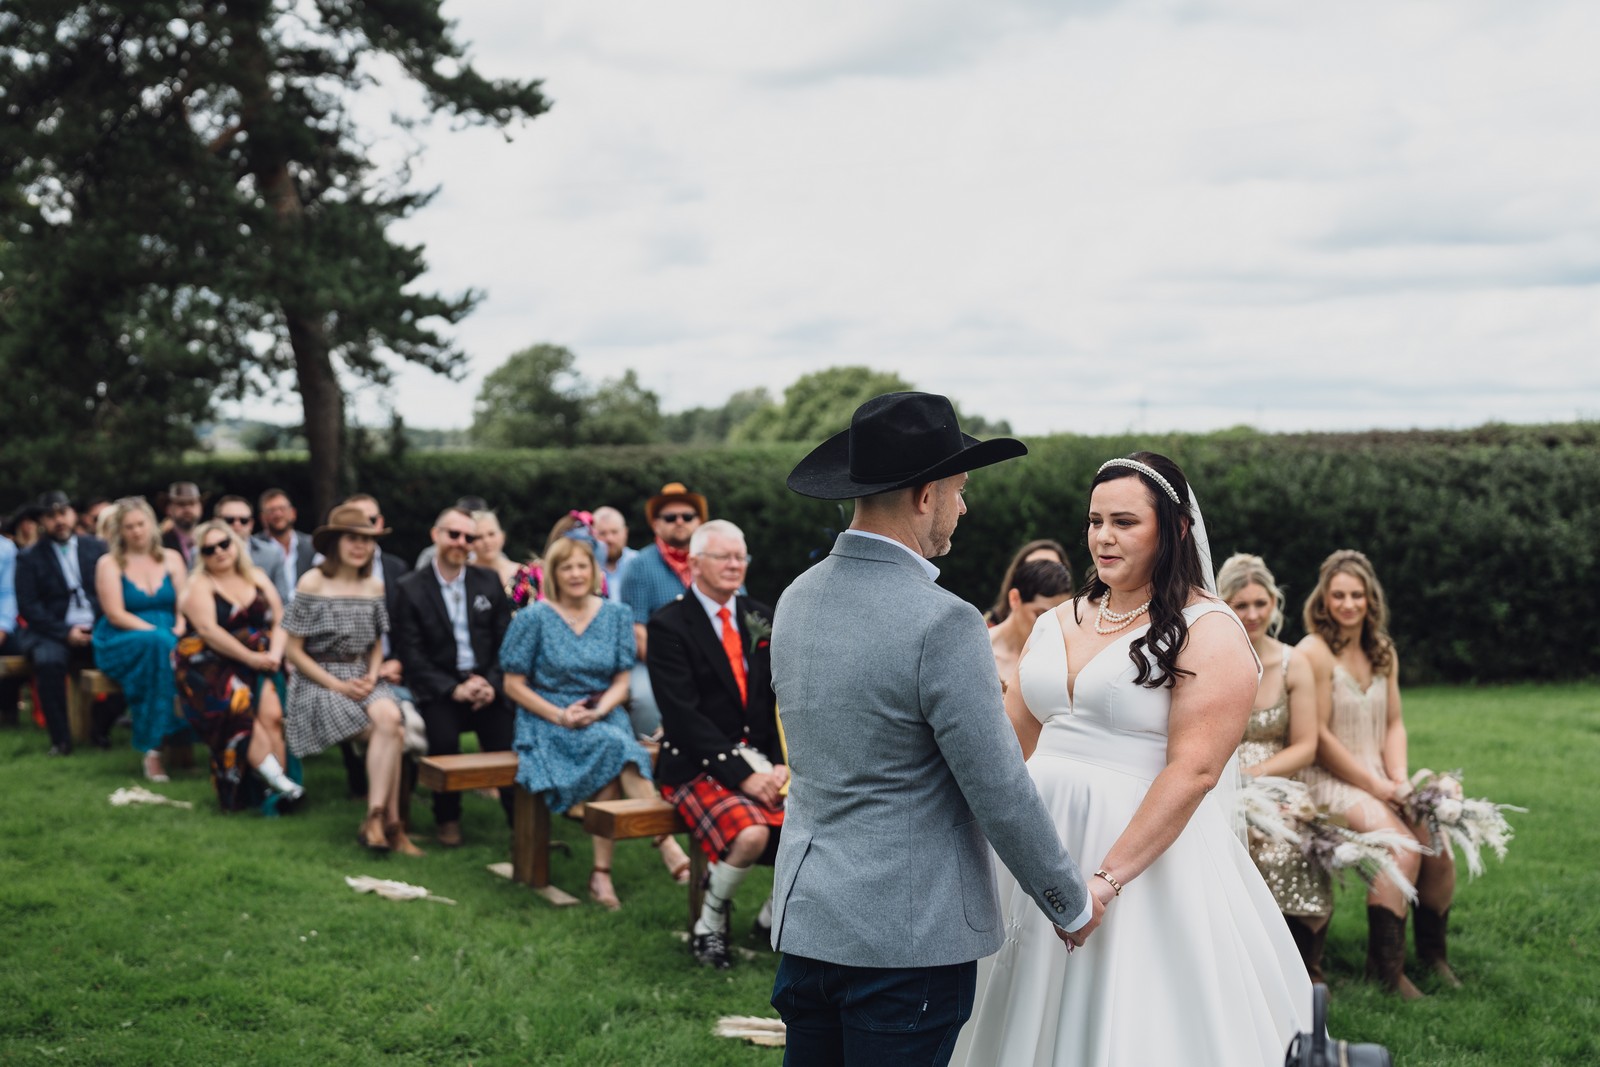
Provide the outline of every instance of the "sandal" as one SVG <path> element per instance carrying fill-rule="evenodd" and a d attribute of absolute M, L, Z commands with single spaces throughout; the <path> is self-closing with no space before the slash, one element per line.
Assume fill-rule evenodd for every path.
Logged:
<path fill-rule="evenodd" d="M 426 856 L 426 852 L 411 841 L 405 831 L 404 823 L 399 822 L 385 824 L 385 837 L 388 844 L 393 850 L 403 855 L 414 857 Z"/>
<path fill-rule="evenodd" d="M 375 822 L 381 829 L 383 812 L 381 808 L 369 811 L 367 817 L 358 827 L 357 838 L 358 844 L 368 851 L 377 854 L 388 854 L 392 849 L 385 835 L 381 835 L 375 840 L 368 836 L 367 827 Z"/>
<path fill-rule="evenodd" d="M 143 774 L 146 779 L 154 783 L 165 783 L 171 780 L 164 768 L 159 750 L 150 750 L 143 756 Z"/>
<path fill-rule="evenodd" d="M 590 899 L 610 911 L 617 911 L 621 910 L 621 904 L 610 884 L 611 867 L 594 866 L 592 870 L 588 888 Z M 597 887 L 597 879 L 604 875 L 605 883 L 604 887 Z"/>
<path fill-rule="evenodd" d="M 690 881 L 691 861 L 678 844 L 675 838 L 669 834 L 662 834 L 653 839 L 653 845 L 661 854 L 662 859 L 675 883 L 685 885 Z"/>

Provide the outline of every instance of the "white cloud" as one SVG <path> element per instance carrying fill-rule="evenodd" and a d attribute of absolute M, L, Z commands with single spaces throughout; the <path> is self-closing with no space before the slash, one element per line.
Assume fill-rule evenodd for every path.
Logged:
<path fill-rule="evenodd" d="M 673 408 L 719 402 L 737 388 L 782 386 L 808 370 L 853 361 L 891 370 L 1026 431 L 1204 428 L 1246 421 L 1274 429 L 1430 425 L 1596 416 L 1600 401 L 1596 290 L 1600 283 L 1600 154 L 1595 147 L 1600 8 L 1573 2 L 1296 5 L 1238 2 L 971 5 L 959 2 L 807 5 L 551 3 L 532 8 L 459 0 L 445 6 L 486 73 L 541 78 L 557 106 L 507 141 L 495 131 L 427 132 L 417 177 L 444 189 L 400 234 L 428 246 L 429 284 L 448 292 L 482 287 L 489 298 L 455 333 L 473 361 L 461 385 L 404 370 L 392 397 L 413 424 L 465 425 L 480 377 L 512 351 L 541 340 L 569 345 L 593 379 L 632 369 Z"/>

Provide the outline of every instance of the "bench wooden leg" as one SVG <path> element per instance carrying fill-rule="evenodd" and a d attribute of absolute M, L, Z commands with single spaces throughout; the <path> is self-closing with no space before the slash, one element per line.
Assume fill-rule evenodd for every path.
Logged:
<path fill-rule="evenodd" d="M 542 797 L 518 787 L 515 795 L 513 819 L 513 879 L 527 885 L 554 906 L 568 906 L 578 903 L 576 898 L 549 883 L 549 856 L 551 836 L 550 812 Z"/>
<path fill-rule="evenodd" d="M 689 916 L 688 928 L 691 938 L 703 907 L 706 877 L 708 869 L 708 860 L 704 851 L 697 842 L 690 840 L 690 878 L 688 886 Z"/>
<path fill-rule="evenodd" d="M 86 689 L 77 674 L 69 673 L 67 680 L 67 705 L 70 735 L 75 744 L 88 744 L 93 734 L 92 718 L 94 698 Z"/>

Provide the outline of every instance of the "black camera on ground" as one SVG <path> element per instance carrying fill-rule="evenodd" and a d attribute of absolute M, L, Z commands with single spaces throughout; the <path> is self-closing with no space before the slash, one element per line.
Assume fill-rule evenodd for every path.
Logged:
<path fill-rule="evenodd" d="M 1393 1059 L 1388 1049 L 1380 1045 L 1367 1043 L 1355 1044 L 1329 1038 L 1326 1025 L 1328 997 L 1328 989 L 1324 984 L 1318 983 L 1313 986 L 1313 1016 L 1311 1032 L 1297 1034 L 1292 1040 L 1285 1057 L 1285 1067 L 1393 1067 Z"/>

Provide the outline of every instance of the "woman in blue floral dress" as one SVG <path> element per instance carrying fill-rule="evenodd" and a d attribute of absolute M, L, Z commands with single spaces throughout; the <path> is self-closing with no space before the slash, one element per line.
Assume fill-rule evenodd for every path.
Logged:
<path fill-rule="evenodd" d="M 593 552 L 584 541 L 562 538 L 552 544 L 545 558 L 545 597 L 516 614 L 504 639 L 499 660 L 505 673 L 505 691 L 518 706 L 514 747 L 518 755 L 518 785 L 542 795 L 550 809 L 561 813 L 588 799 L 653 798 L 650 757 L 635 738 L 625 706 L 636 648 L 630 612 L 602 598 Z M 596 836 L 589 892 L 593 900 L 614 911 L 620 906 L 610 879 L 613 842 Z M 670 871 L 679 882 L 687 878 L 688 860 L 674 839 L 665 834 L 656 842 Z"/>

